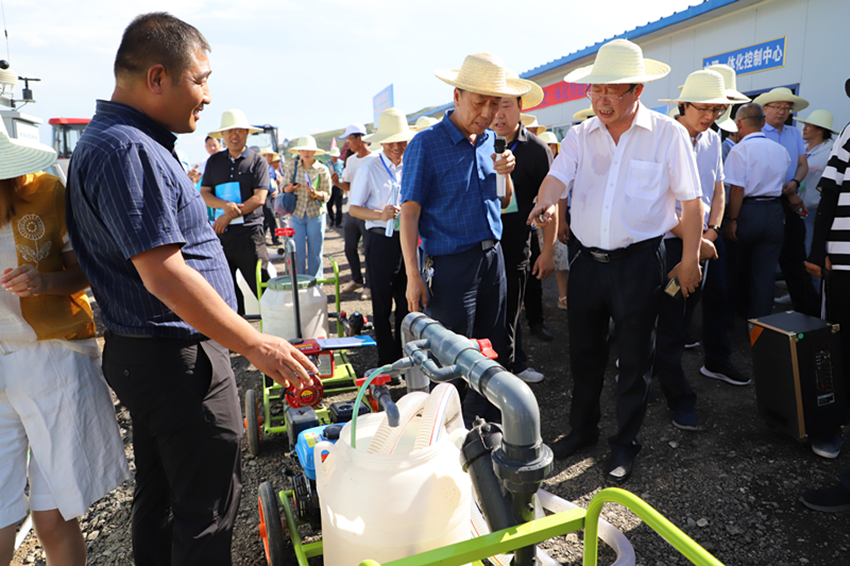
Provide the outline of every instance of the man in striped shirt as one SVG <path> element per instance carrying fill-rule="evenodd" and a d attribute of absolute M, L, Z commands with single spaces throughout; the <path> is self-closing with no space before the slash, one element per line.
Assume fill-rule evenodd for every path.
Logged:
<path fill-rule="evenodd" d="M 221 245 L 207 220 L 206 205 L 174 155 L 175 133 L 192 133 L 205 105 L 210 103 L 208 44 L 200 31 L 164 12 L 139 15 L 126 29 L 115 60 L 116 87 L 110 101 L 98 101 L 96 114 L 79 142 L 69 173 L 66 210 L 68 231 L 80 263 L 91 284 L 106 328 L 103 366 L 105 377 L 131 415 L 136 469 L 136 482 L 131 521 L 135 564 L 139 566 L 185 565 L 230 566 L 232 532 L 241 493 L 240 441 L 243 428 L 235 380 L 227 348 L 243 353 L 258 369 L 285 386 L 309 379 L 305 368 L 317 369 L 286 341 L 259 333 L 236 312 L 233 285 Z"/>
<path fill-rule="evenodd" d="M 815 221 L 812 249 L 805 266 L 809 273 L 816 277 L 823 277 L 826 284 L 826 312 L 828 320 L 841 325 L 841 350 L 845 354 L 844 367 L 845 389 L 850 391 L 850 362 L 846 355 L 850 350 L 850 279 L 850 174 L 850 123 L 844 129 L 834 144 L 828 163 L 819 183 L 821 198 Z M 850 510 L 850 464 L 840 473 L 840 483 L 828 488 L 806 492 L 800 499 L 806 506 L 820 511 L 833 512 Z M 850 78 L 844 87 L 850 98 Z"/>

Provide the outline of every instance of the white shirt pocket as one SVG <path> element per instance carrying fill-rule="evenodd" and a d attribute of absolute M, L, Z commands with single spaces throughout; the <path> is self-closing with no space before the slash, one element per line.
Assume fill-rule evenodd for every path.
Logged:
<path fill-rule="evenodd" d="M 628 177 L 626 180 L 626 194 L 630 197 L 645 200 L 657 200 L 660 196 L 662 192 L 662 179 L 663 171 L 662 164 L 654 162 L 637 160 L 632 159 L 629 164 Z"/>

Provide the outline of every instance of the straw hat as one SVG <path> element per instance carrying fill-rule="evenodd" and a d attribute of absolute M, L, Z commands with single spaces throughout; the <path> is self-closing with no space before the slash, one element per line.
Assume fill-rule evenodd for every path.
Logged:
<path fill-rule="evenodd" d="M 683 87 L 682 91 L 677 99 L 659 99 L 660 102 L 664 102 L 676 104 L 684 103 L 723 104 L 729 104 L 730 105 L 738 101 L 726 97 L 726 90 L 723 76 L 714 71 L 708 70 L 700 70 L 692 73 L 688 76 Z"/>
<path fill-rule="evenodd" d="M 433 117 L 425 116 L 420 116 L 417 120 L 415 124 L 410 128 L 415 132 L 419 132 L 424 130 L 440 122 L 441 121 Z"/>
<path fill-rule="evenodd" d="M 731 105 L 715 122 L 719 128 L 727 132 L 733 133 L 737 133 L 738 129 L 737 125 L 735 121 L 731 115 L 732 109 Z"/>
<path fill-rule="evenodd" d="M 743 103 L 750 102 L 751 99 L 737 90 L 736 77 L 736 73 L 734 69 L 728 65 L 724 64 L 716 64 L 706 67 L 706 70 L 710 70 L 719 73 L 723 77 L 726 90 L 726 96 L 739 101 Z"/>
<path fill-rule="evenodd" d="M 596 115 L 592 107 L 590 107 L 579 111 L 573 114 L 573 118 L 577 120 L 586 120 L 592 117 L 595 117 Z"/>
<path fill-rule="evenodd" d="M 221 121 L 221 126 L 219 129 L 209 132 L 208 136 L 220 139 L 225 131 L 235 129 L 247 129 L 249 134 L 254 133 L 262 132 L 262 129 L 251 126 L 248 121 L 244 112 L 238 109 L 229 109 L 222 114 Z"/>
<path fill-rule="evenodd" d="M 833 128 L 834 117 L 832 113 L 826 110 L 820 109 L 813 111 L 806 119 L 796 118 L 798 122 L 815 126 L 828 130 L 835 134 L 841 133 Z"/>
<path fill-rule="evenodd" d="M 288 148 L 288 151 L 292 153 L 296 153 L 300 151 L 311 151 L 315 152 L 314 156 L 322 155 L 328 152 L 318 148 L 314 137 L 309 135 L 298 137 L 292 146 Z"/>
<path fill-rule="evenodd" d="M 334 147 L 327 153 L 331 157 L 340 157 L 341 153 L 338 147 Z"/>
<path fill-rule="evenodd" d="M 539 137 L 544 143 L 549 144 L 558 144 L 560 143 L 554 133 L 550 131 L 540 133 Z"/>
<path fill-rule="evenodd" d="M 272 148 L 268 147 L 263 149 L 259 152 L 259 155 L 263 156 L 268 155 L 272 155 L 272 161 L 279 161 L 280 159 L 280 155 L 276 152 L 273 151 Z"/>
<path fill-rule="evenodd" d="M 670 72 L 670 66 L 658 61 L 644 58 L 641 48 L 636 44 L 624 39 L 615 39 L 599 48 L 594 64 L 574 70 L 564 77 L 564 82 L 583 84 L 641 84 L 661 79 Z"/>
<path fill-rule="evenodd" d="M 753 101 L 763 106 L 775 102 L 788 102 L 792 104 L 792 113 L 796 113 L 801 111 L 809 106 L 809 102 L 802 98 L 793 94 L 790 89 L 783 87 L 779 87 L 772 90 L 759 96 Z"/>
<path fill-rule="evenodd" d="M 543 100 L 545 95 L 543 90 L 537 83 L 520 78 L 517 72 L 510 69 L 506 69 L 506 76 L 511 79 L 516 79 L 521 80 L 527 83 L 531 86 L 531 90 L 526 94 L 521 97 L 523 110 L 530 109 L 539 105 Z"/>
<path fill-rule="evenodd" d="M 400 110 L 396 108 L 389 108 L 382 112 L 379 118 L 377 131 L 363 138 L 365 142 L 385 144 L 410 141 L 415 134 L 415 131 L 411 130 L 407 122 L 406 115 Z"/>
<path fill-rule="evenodd" d="M 513 97 L 522 96 L 530 92 L 532 88 L 528 81 L 516 78 L 508 78 L 504 62 L 499 58 L 488 53 L 478 53 L 466 56 L 460 70 L 435 69 L 434 73 L 439 79 L 457 88 L 487 96 L 504 97 Z"/>
<path fill-rule="evenodd" d="M 539 124 L 535 115 L 521 113 L 520 117 L 523 124 L 528 130 L 538 136 L 542 133 L 548 128 Z"/>
<path fill-rule="evenodd" d="M 56 151 L 44 144 L 26 139 L 19 139 L 11 138 L 6 131 L 5 123 L 0 119 L 0 179 L 9 179 L 45 170 L 53 164 L 57 158 Z"/>

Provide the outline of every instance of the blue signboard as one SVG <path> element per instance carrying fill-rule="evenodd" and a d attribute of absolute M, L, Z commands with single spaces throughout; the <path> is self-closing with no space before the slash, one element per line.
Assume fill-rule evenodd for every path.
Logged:
<path fill-rule="evenodd" d="M 733 68 L 738 75 L 753 73 L 785 66 L 786 46 L 787 36 L 758 44 L 703 58 L 703 67 L 718 64 L 726 64 Z"/>
<path fill-rule="evenodd" d="M 380 114 L 385 110 L 394 106 L 394 101 L 393 86 L 392 84 L 382 90 L 373 97 L 373 105 L 374 125 L 377 129 Z"/>

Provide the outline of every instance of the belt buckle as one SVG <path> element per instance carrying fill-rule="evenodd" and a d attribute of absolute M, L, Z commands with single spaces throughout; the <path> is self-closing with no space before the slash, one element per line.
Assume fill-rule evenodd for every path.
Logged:
<path fill-rule="evenodd" d="M 594 260 L 598 262 L 605 263 L 610 263 L 610 255 L 606 252 L 595 251 L 591 250 L 590 252 Z"/>

